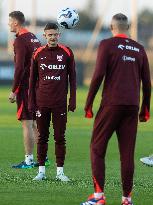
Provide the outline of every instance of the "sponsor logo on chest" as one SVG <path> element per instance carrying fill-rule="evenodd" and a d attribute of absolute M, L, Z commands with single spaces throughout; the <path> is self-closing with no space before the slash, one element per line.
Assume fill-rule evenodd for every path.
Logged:
<path fill-rule="evenodd" d="M 50 70 L 64 70 L 65 66 L 65 65 L 62 64 L 58 65 L 54 64 L 48 65 L 42 63 L 41 65 L 40 63 L 40 67 L 43 71 L 44 70 L 47 68 Z"/>
<path fill-rule="evenodd" d="M 60 81 L 61 79 L 61 77 L 59 76 L 46 76 L 45 75 L 44 80 L 51 80 Z"/>
<path fill-rule="evenodd" d="M 63 59 L 63 55 L 57 55 L 57 60 L 61 62 Z"/>

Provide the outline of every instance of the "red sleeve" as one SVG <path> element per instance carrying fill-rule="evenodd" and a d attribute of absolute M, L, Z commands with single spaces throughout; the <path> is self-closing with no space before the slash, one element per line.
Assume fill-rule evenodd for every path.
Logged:
<path fill-rule="evenodd" d="M 13 82 L 12 91 L 13 93 L 17 93 L 19 89 L 20 85 L 20 83 L 24 75 L 25 69 L 24 65 L 25 61 L 26 49 L 26 47 L 24 43 L 21 39 L 16 39 L 14 45 L 15 61 L 15 65 L 14 78 Z"/>
<path fill-rule="evenodd" d="M 34 59 L 33 57 L 32 59 L 30 71 L 29 86 L 29 90 L 28 103 L 28 107 L 29 111 L 33 111 L 32 112 L 36 111 L 37 107 L 36 100 L 36 88 L 38 76 L 38 66 L 36 58 Z"/>
<path fill-rule="evenodd" d="M 141 75 L 142 83 L 142 88 L 143 94 L 142 99 L 142 103 L 139 116 L 141 122 L 142 121 L 146 121 L 148 120 L 150 116 L 149 111 L 150 113 L 150 107 L 151 91 L 151 80 L 149 66 L 148 60 L 145 50 L 144 52 L 143 63 Z"/>
<path fill-rule="evenodd" d="M 108 61 L 108 52 L 106 51 L 106 47 L 104 42 L 102 41 L 99 46 L 97 56 L 95 69 L 91 82 L 87 98 L 85 107 L 85 111 L 88 111 L 90 107 L 91 108 L 92 108 L 93 102 L 95 97 L 102 82 L 104 75 L 105 75 Z"/>
<path fill-rule="evenodd" d="M 70 91 L 70 95 L 69 104 L 71 104 L 75 109 L 76 107 L 76 77 L 75 62 L 73 52 L 71 51 L 69 63 L 69 67 L 68 71 L 69 77 Z"/>

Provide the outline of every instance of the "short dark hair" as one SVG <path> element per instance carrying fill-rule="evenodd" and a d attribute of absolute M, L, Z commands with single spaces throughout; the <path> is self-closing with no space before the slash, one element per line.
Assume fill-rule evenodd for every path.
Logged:
<path fill-rule="evenodd" d="M 119 13 L 115 15 L 112 17 L 112 20 L 115 20 L 117 23 L 118 28 L 122 30 L 127 30 L 129 27 L 128 20 L 127 16 L 121 13 Z"/>
<path fill-rule="evenodd" d="M 119 13 L 113 16 L 114 21 L 115 20 L 120 21 L 128 22 L 128 20 L 127 16 L 121 13 Z"/>
<path fill-rule="evenodd" d="M 10 13 L 9 12 L 9 17 L 16 19 L 21 25 L 25 23 L 25 19 L 24 14 L 20 11 L 14 11 Z"/>
<path fill-rule="evenodd" d="M 53 22 L 50 22 L 46 24 L 44 30 L 44 31 L 47 30 L 54 29 L 55 30 L 59 30 L 59 28 L 57 24 Z"/>

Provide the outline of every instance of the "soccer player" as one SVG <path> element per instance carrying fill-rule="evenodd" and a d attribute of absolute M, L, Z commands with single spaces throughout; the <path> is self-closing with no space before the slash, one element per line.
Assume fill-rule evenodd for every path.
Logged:
<path fill-rule="evenodd" d="M 32 54 L 36 49 L 41 46 L 39 41 L 34 34 L 30 32 L 24 27 L 25 19 L 24 15 L 22 12 L 18 11 L 14 11 L 9 14 L 9 23 L 10 31 L 15 33 L 16 37 L 14 43 L 14 53 L 15 55 L 14 60 L 15 66 L 14 79 L 13 83 L 12 90 L 9 96 L 9 101 L 13 104 L 16 100 L 17 106 L 17 118 L 21 121 L 23 129 L 23 133 L 25 152 L 25 160 L 17 165 L 14 165 L 11 167 L 16 168 L 30 168 L 34 166 L 33 161 L 33 154 L 34 142 L 36 138 L 36 135 L 38 135 L 36 126 L 36 122 L 34 121 L 35 117 L 34 118 L 33 114 L 28 111 L 28 97 L 29 81 L 29 77 Z"/>
<path fill-rule="evenodd" d="M 144 164 L 148 166 L 153 166 L 153 154 L 147 157 L 140 158 L 140 161 Z"/>
<path fill-rule="evenodd" d="M 92 79 L 86 103 L 85 109 L 86 117 L 90 119 L 93 115 L 92 108 L 95 96 L 104 78 L 104 85 L 102 94 L 102 98 L 99 109 L 95 118 L 90 150 L 91 152 L 91 159 L 92 173 L 94 188 L 94 194 L 90 196 L 86 202 L 81 205 L 92 204 L 105 205 L 104 187 L 105 181 L 105 158 L 108 142 L 114 132 L 116 132 L 118 141 L 121 165 L 121 174 L 123 194 L 121 201 L 121 205 L 133 205 L 131 198 L 132 187 L 133 185 L 134 163 L 134 154 L 136 137 L 138 120 L 139 101 L 140 95 L 140 85 L 142 81 L 142 89 L 143 95 L 142 104 L 139 116 L 140 122 L 146 122 L 149 118 L 151 87 L 150 74 L 147 56 L 142 45 L 128 37 L 128 32 L 129 26 L 127 17 L 123 14 L 119 13 L 112 17 L 111 26 L 112 38 L 106 39 L 101 41 L 99 47 L 97 57 L 95 70 Z"/>
<path fill-rule="evenodd" d="M 67 105 L 68 81 L 70 85 L 70 95 L 68 107 L 68 111 L 74 112 L 76 105 L 76 78 L 75 63 L 73 54 L 70 48 L 58 43 L 59 37 L 59 29 L 56 24 L 51 22 L 46 25 L 44 29 L 44 36 L 47 41 L 47 45 L 44 46 L 37 49 L 33 57 L 33 62 L 31 67 L 30 76 L 29 99 L 29 110 L 36 111 L 36 118 L 39 134 L 37 146 L 37 153 L 39 165 L 39 170 L 38 174 L 33 180 L 42 180 L 46 178 L 45 173 L 45 157 L 47 153 L 48 148 L 49 130 L 51 118 L 52 118 L 53 127 L 54 133 L 55 146 L 55 150 L 57 169 L 57 174 L 56 179 L 58 180 L 67 182 L 69 179 L 64 173 L 63 169 L 65 157 L 66 149 L 66 143 L 65 134 L 67 118 Z"/>

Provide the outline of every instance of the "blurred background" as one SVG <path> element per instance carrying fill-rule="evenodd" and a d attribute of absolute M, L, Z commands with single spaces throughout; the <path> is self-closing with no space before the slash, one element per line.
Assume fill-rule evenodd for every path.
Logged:
<path fill-rule="evenodd" d="M 75 9 L 78 11 L 80 19 L 78 26 L 74 29 L 66 30 L 61 30 L 62 34 L 60 40 L 63 43 L 71 47 L 75 55 L 78 86 L 89 85 L 95 64 L 97 49 L 100 40 L 111 37 L 109 26 L 112 16 L 117 13 L 123 13 L 128 16 L 130 23 L 130 36 L 142 44 L 146 49 L 150 65 L 152 80 L 153 83 L 153 1 L 151 0 L 111 0 L 79 0 L 75 1 L 69 0 L 42 0 L 0 0 L 0 84 L 12 84 L 14 70 L 13 59 L 13 50 L 12 46 L 14 39 L 14 34 L 9 32 L 8 23 L 8 14 L 14 10 L 19 10 L 24 13 L 26 20 L 26 26 L 30 31 L 34 32 L 43 45 L 46 43 L 42 35 L 45 24 L 51 20 L 56 22 L 56 17 L 60 8 L 70 7 Z"/>

